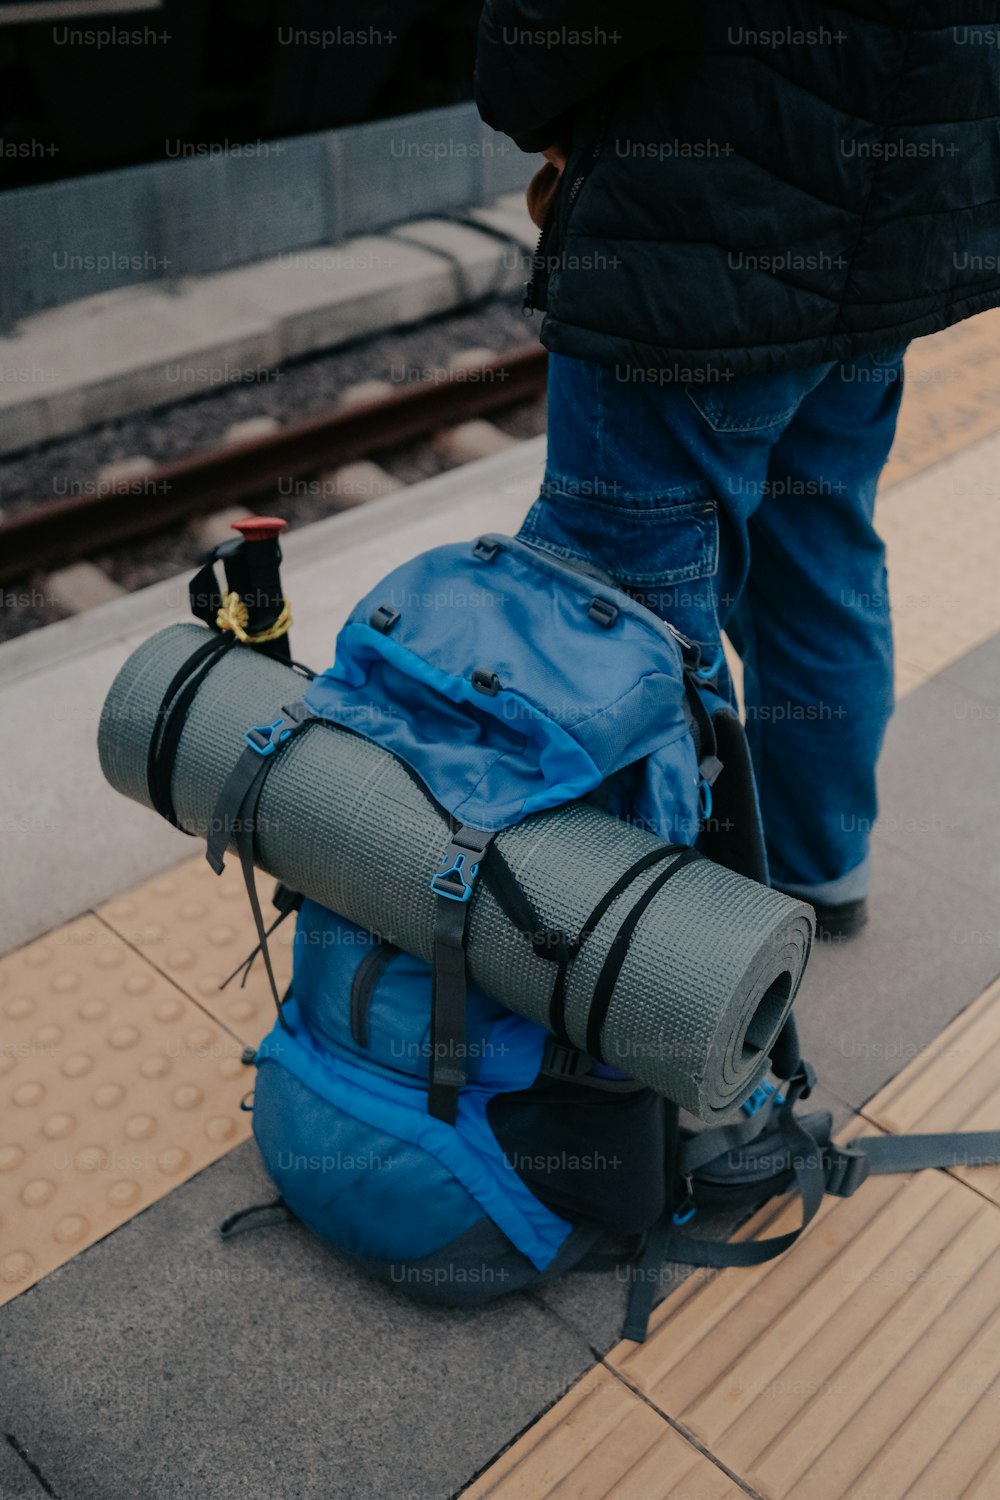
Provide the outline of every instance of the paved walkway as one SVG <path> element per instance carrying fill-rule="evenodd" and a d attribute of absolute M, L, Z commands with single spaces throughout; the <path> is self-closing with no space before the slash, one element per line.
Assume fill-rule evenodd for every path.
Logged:
<path fill-rule="evenodd" d="M 185 839 L 152 837 L 154 819 L 102 794 L 88 756 L 102 686 L 136 640 L 181 611 L 176 591 L 165 586 L 0 653 L 0 693 L 23 730 L 11 748 L 22 801 L 0 809 L 22 866 L 6 901 L 10 954 L 0 961 L 0 1278 L 1 1500 L 206 1497 L 525 1497 L 827 1497 L 831 1500 L 947 1500 L 1000 1494 L 1000 1169 L 975 1169 L 870 1181 L 852 1201 L 831 1201 L 795 1251 L 770 1268 L 682 1278 L 670 1268 L 647 1344 L 618 1342 L 625 1279 L 587 1272 L 472 1314 L 422 1309 L 357 1274 L 300 1228 L 281 1225 L 221 1243 L 216 1227 L 230 1212 L 271 1195 L 238 1102 L 252 1081 L 239 1056 L 271 1021 L 259 975 L 243 993 L 216 987 L 252 943 L 237 876 L 216 883 Z M 995 586 L 1000 438 L 986 393 L 1000 380 L 995 315 L 914 346 L 902 426 L 880 506 L 896 603 L 901 698 L 882 764 L 883 816 L 875 841 L 875 920 L 853 945 L 816 952 L 797 1007 L 807 1049 L 824 1082 L 819 1092 L 846 1131 L 1000 1127 L 1000 777 L 1000 599 Z M 532 445 L 291 539 L 289 573 L 300 656 L 326 659 L 337 620 L 357 593 L 398 558 L 441 539 L 514 526 L 538 478 L 539 446 Z M 792 1221 L 779 1203 L 740 1233 Z"/>

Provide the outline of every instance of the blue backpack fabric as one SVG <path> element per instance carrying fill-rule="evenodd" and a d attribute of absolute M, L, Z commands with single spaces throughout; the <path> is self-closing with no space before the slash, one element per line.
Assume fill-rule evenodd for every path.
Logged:
<path fill-rule="evenodd" d="M 298 914 L 291 990 L 272 1032 L 259 1047 L 253 1109 L 255 1137 L 285 1205 L 312 1230 L 418 1298 L 470 1304 L 549 1278 L 580 1260 L 604 1233 L 639 1236 L 663 1216 L 667 1195 L 665 1102 L 616 1070 L 593 1061 L 459 978 L 463 1057 L 435 1108 L 435 965 L 424 963 L 307 899 Z M 715 836 L 705 822 L 715 788 L 727 798 L 725 861 L 766 879 L 753 782 L 739 719 L 715 686 L 715 674 L 671 627 L 618 588 L 518 539 L 489 535 L 425 552 L 388 575 L 355 608 L 338 636 L 334 663 L 309 684 L 305 709 L 373 740 L 403 760 L 456 827 L 435 886 L 443 922 L 460 935 L 470 890 L 492 833 L 548 808 L 583 797 L 682 846 Z"/>
<path fill-rule="evenodd" d="M 540 811 L 583 797 L 602 802 L 614 795 L 604 784 L 626 770 L 638 775 L 632 795 L 648 812 L 650 827 L 670 841 L 691 842 L 697 825 L 698 761 L 685 707 L 683 642 L 671 627 L 630 597 L 522 540 L 486 535 L 473 544 L 446 545 L 416 557 L 390 574 L 358 604 L 338 636 L 334 665 L 313 681 L 304 701 L 315 714 L 349 726 L 396 754 L 416 773 L 438 803 L 462 823 L 497 830 Z"/>

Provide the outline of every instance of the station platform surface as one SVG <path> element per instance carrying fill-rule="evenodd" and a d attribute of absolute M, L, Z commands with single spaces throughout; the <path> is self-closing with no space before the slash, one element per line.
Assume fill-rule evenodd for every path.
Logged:
<path fill-rule="evenodd" d="M 185 613 L 184 579 L 118 602 L 0 649 L 0 712 L 11 726 L 1 815 L 6 854 L 0 993 L 0 1349 L 2 1500 L 206 1497 L 547 1497 L 954 1500 L 1000 1494 L 1000 1168 L 970 1168 L 870 1180 L 852 1200 L 829 1200 L 798 1246 L 771 1266 L 706 1275 L 667 1266 L 649 1340 L 640 1346 L 618 1339 L 629 1274 L 586 1271 L 471 1313 L 426 1309 L 369 1280 L 295 1224 L 272 1225 L 222 1242 L 217 1226 L 234 1211 L 273 1197 L 239 1104 L 253 1080 L 240 1055 L 271 1025 L 271 1003 L 259 973 L 242 990 L 218 984 L 254 944 L 238 873 L 214 880 L 193 843 L 102 787 L 93 746 L 99 706 L 116 667 L 144 636 Z M 899 701 L 881 766 L 882 818 L 874 840 L 873 921 L 855 942 L 816 950 L 796 1007 L 805 1046 L 842 1133 L 1000 1127 L 1000 602 L 994 571 L 1000 533 L 997 314 L 914 345 L 900 431 L 878 505 L 896 611 Z M 339 620 L 368 583 L 417 549 L 486 530 L 513 530 L 537 489 L 544 452 L 537 441 L 290 536 L 286 550 L 296 655 L 325 664 Z M 794 1226 L 796 1208 L 774 1203 L 738 1232 L 745 1236 Z M 276 949 L 287 973 L 291 934 Z"/>

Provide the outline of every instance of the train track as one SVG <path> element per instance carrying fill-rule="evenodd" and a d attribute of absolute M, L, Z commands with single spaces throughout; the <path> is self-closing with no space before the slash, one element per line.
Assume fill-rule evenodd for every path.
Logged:
<path fill-rule="evenodd" d="M 110 483 L 99 490 L 56 501 L 42 501 L 0 521 L 0 583 L 18 579 L 38 570 L 53 570 L 111 546 L 148 536 L 263 494 L 282 481 L 313 475 L 502 409 L 535 399 L 545 392 L 546 352 L 533 344 L 472 369 L 457 370 L 431 385 L 407 388 L 380 398 L 338 408 L 266 435 L 189 456 L 149 470 L 138 487 L 134 476 Z"/>

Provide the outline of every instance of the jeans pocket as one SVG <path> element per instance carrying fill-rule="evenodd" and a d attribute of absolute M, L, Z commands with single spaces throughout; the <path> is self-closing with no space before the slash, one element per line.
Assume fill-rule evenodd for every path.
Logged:
<path fill-rule="evenodd" d="M 719 563 L 719 526 L 716 501 L 705 483 L 688 484 L 653 498 L 612 500 L 582 497 L 549 480 L 521 526 L 519 537 L 571 560 L 594 566 L 613 578 L 616 584 L 692 639 L 708 641 L 718 637 L 718 620 L 713 583 Z"/>
<path fill-rule="evenodd" d="M 805 396 L 822 380 L 832 367 L 830 363 L 806 369 L 734 378 L 724 386 L 718 385 L 711 387 L 688 384 L 684 387 L 686 395 L 708 425 L 717 433 L 750 434 L 782 429 L 791 420 Z"/>

